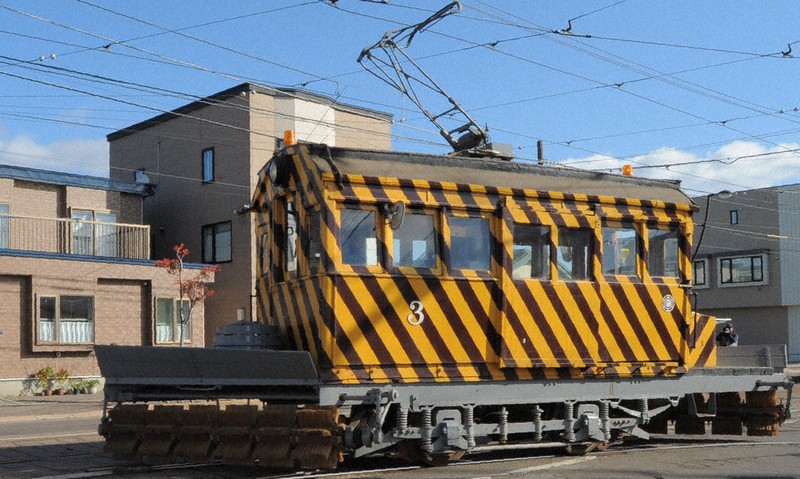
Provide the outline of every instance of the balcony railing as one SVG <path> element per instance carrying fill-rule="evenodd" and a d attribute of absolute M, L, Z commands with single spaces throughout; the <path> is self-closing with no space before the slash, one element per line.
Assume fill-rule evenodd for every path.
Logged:
<path fill-rule="evenodd" d="M 52 253 L 135 259 L 150 259 L 149 226 L 58 218 L 40 218 L 0 214 L 0 249 L 6 249 Z"/>

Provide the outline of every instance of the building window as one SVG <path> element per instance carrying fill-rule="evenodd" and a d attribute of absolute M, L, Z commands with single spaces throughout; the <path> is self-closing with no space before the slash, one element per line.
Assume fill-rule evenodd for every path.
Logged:
<path fill-rule="evenodd" d="M 341 221 L 340 242 L 343 264 L 373 266 L 378 265 L 378 252 L 375 211 L 346 208 L 341 210 Z"/>
<path fill-rule="evenodd" d="M 9 248 L 9 217 L 7 216 L 9 213 L 9 204 L 0 204 L 0 249 Z"/>
<path fill-rule="evenodd" d="M 94 251 L 93 216 L 93 212 L 84 210 L 72 210 L 71 214 L 72 224 L 72 254 L 92 255 Z"/>
<path fill-rule="evenodd" d="M 557 268 L 559 278 L 568 281 L 585 280 L 590 279 L 592 250 L 591 246 L 593 234 L 592 230 L 560 227 L 558 231 Z"/>
<path fill-rule="evenodd" d="M 73 254 L 115 257 L 117 256 L 117 235 L 116 214 L 100 212 L 89 210 L 72 209 L 71 213 L 72 225 L 72 245 L 71 250 Z"/>
<path fill-rule="evenodd" d="M 213 147 L 202 150 L 202 181 L 205 183 L 214 182 L 215 180 L 214 149 Z"/>
<path fill-rule="evenodd" d="M 183 341 L 191 341 L 191 322 L 189 314 L 190 310 L 190 301 L 185 299 L 182 301 L 176 298 L 156 298 L 156 326 L 155 339 L 156 343 L 176 343 L 180 341 L 181 331 L 181 312 L 178 308 L 178 303 L 182 306 L 184 318 L 187 318 L 187 322 L 183 326 Z"/>
<path fill-rule="evenodd" d="M 730 224 L 735 225 L 739 223 L 738 212 L 738 210 L 730 210 Z"/>
<path fill-rule="evenodd" d="M 41 295 L 38 302 L 38 311 L 37 344 L 91 344 L 94 340 L 94 298 L 90 296 Z"/>
<path fill-rule="evenodd" d="M 619 223 L 608 226 L 603 226 L 602 231 L 603 242 L 602 261 L 602 270 L 604 275 L 617 275 L 636 276 L 637 238 L 636 231 L 631 223 Z"/>
<path fill-rule="evenodd" d="M 746 256 L 723 258 L 719 259 L 720 281 L 721 285 L 746 284 L 754 284 L 752 283 L 764 284 L 766 280 L 764 257 L 763 255 Z"/>
<path fill-rule="evenodd" d="M 218 263 L 231 261 L 232 257 L 232 246 L 231 221 L 202 226 L 202 237 L 203 259 L 203 263 Z"/>
<path fill-rule="evenodd" d="M 431 269 L 436 267 L 436 247 L 435 222 L 433 216 L 421 212 L 417 213 L 408 212 L 405 216 L 402 226 L 394 231 L 393 242 L 393 253 L 392 257 L 394 266 L 403 267 L 426 268 Z"/>
<path fill-rule="evenodd" d="M 491 264 L 491 239 L 489 227 L 489 219 L 481 217 L 449 217 L 450 233 L 450 268 L 456 270 L 462 269 L 479 270 L 489 271 Z"/>
<path fill-rule="evenodd" d="M 678 230 L 667 226 L 662 226 L 663 230 L 653 226 L 648 229 L 648 239 L 647 262 L 649 274 L 653 277 L 668 277 L 675 278 L 679 277 L 678 252 L 679 254 L 679 234 Z"/>
<path fill-rule="evenodd" d="M 703 259 L 701 260 L 695 260 L 693 264 L 693 277 L 692 282 L 693 286 L 700 288 L 708 287 L 708 267 L 709 263 L 707 259 Z"/>
<path fill-rule="evenodd" d="M 550 228 L 546 226 L 525 224 L 514 224 L 513 242 L 512 277 L 516 279 L 550 279 Z"/>

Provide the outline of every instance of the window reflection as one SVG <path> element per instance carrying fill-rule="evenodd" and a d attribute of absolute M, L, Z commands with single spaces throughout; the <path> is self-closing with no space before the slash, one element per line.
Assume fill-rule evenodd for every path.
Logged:
<path fill-rule="evenodd" d="M 449 219 L 451 240 L 450 261 L 450 268 L 456 269 L 489 270 L 491 262 L 491 243 L 488 218 L 453 217 Z"/>
<path fill-rule="evenodd" d="M 558 228 L 558 235 L 559 246 L 557 250 L 557 267 L 559 277 L 568 281 L 589 279 L 590 275 L 591 243 L 591 230 L 563 228 Z"/>
<path fill-rule="evenodd" d="M 648 228 L 648 270 L 653 277 L 679 277 L 678 258 L 678 231 L 674 229 L 666 229 L 666 225 L 664 229 Z"/>
<path fill-rule="evenodd" d="M 308 260 L 309 269 L 312 275 L 316 273 L 321 263 L 322 249 L 322 234 L 320 222 L 320 214 L 319 210 L 309 211 L 309 228 L 306 241 L 307 247 L 306 253 Z"/>
<path fill-rule="evenodd" d="M 434 221 L 432 216 L 421 213 L 411 214 L 407 213 L 401 227 L 394 231 L 393 252 L 393 261 L 395 266 L 408 266 L 418 268 L 434 268 L 436 264 L 436 255 Z"/>
<path fill-rule="evenodd" d="M 297 226 L 297 214 L 293 200 L 286 203 L 286 212 L 285 223 L 286 227 L 285 232 L 285 243 L 286 247 L 285 264 L 285 270 L 290 273 L 296 273 L 297 269 L 297 241 L 298 237 Z"/>
<path fill-rule="evenodd" d="M 342 255 L 342 263 L 356 265 L 378 265 L 378 254 L 375 213 L 371 211 L 356 209 L 342 209 L 341 214 L 341 223 L 340 240 Z"/>
<path fill-rule="evenodd" d="M 602 266 L 603 274 L 608 275 L 621 275 L 636 276 L 636 261 L 637 251 L 636 232 L 632 225 L 628 226 L 614 227 L 602 227 L 603 245 Z"/>
<path fill-rule="evenodd" d="M 549 268 L 550 260 L 550 228 L 546 226 L 522 224 L 515 224 L 513 237 L 514 241 L 512 264 L 512 278 L 517 279 L 527 279 L 532 278 L 549 279 L 550 275 Z"/>

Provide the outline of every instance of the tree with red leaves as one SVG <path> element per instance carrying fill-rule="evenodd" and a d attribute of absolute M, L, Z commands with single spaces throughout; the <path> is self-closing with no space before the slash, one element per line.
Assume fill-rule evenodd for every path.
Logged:
<path fill-rule="evenodd" d="M 185 279 L 184 260 L 191 251 L 182 243 L 173 247 L 175 254 L 175 258 L 164 258 L 155 262 L 156 267 L 163 268 L 170 274 L 176 276 L 176 283 L 179 287 L 180 299 L 179 303 L 180 319 L 180 348 L 184 342 L 184 326 L 189 323 L 195 305 L 202 303 L 209 297 L 214 295 L 215 291 L 209 288 L 208 284 L 214 274 L 220 271 L 220 265 L 206 265 L 194 276 Z M 184 298 L 189 301 L 188 312 L 182 306 Z"/>

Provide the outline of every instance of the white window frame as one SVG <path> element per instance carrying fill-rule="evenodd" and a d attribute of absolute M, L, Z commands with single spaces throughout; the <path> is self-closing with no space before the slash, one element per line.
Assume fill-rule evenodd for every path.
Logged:
<path fill-rule="evenodd" d="M 692 288 L 697 289 L 708 289 L 710 286 L 710 281 L 711 277 L 710 272 L 710 262 L 708 258 L 702 258 L 698 259 L 695 259 L 692 265 Z M 705 274 L 705 282 L 702 284 L 698 284 L 696 283 L 694 263 L 702 263 L 704 268 Z"/>
<path fill-rule="evenodd" d="M 717 276 L 717 286 L 720 288 L 726 288 L 747 287 L 768 285 L 769 281 L 768 254 L 764 253 L 755 253 L 751 254 L 746 254 L 732 255 L 716 258 Z M 762 279 L 758 281 L 738 282 L 733 282 L 723 283 L 722 279 L 723 275 L 723 262 L 727 260 L 733 260 L 739 258 L 754 258 L 756 257 L 760 257 L 762 266 Z"/>
<path fill-rule="evenodd" d="M 180 298 L 170 297 L 156 297 L 154 307 L 155 312 L 153 338 L 155 344 L 180 344 L 180 322 L 181 322 L 179 306 L 180 302 Z M 159 330 L 159 301 L 170 301 L 172 309 L 172 317 L 169 331 L 170 335 L 169 339 L 161 339 L 163 334 Z M 183 343 L 191 343 L 192 339 L 192 318 L 190 317 L 188 322 L 184 325 L 183 334 Z M 189 299 L 183 298 L 183 306 L 188 314 L 189 310 Z"/>
<path fill-rule="evenodd" d="M 71 294 L 67 295 L 49 294 L 38 294 L 36 298 L 35 339 L 35 344 L 40 345 L 89 345 L 94 344 L 96 335 L 95 334 L 96 323 L 95 318 L 95 297 L 92 295 L 87 295 Z M 83 321 L 74 321 L 61 318 L 61 302 L 63 297 L 77 297 L 90 299 L 89 310 L 88 312 L 90 317 Z M 52 327 L 52 331 L 45 333 L 45 326 L 41 316 L 42 312 L 41 303 L 44 298 L 51 298 L 54 302 L 54 315 Z M 77 327 L 69 328 L 65 323 L 73 323 L 84 322 L 89 324 L 88 331 L 80 331 Z M 65 341 L 63 337 L 71 335 L 79 335 L 83 334 L 88 336 L 85 341 Z"/>
<path fill-rule="evenodd" d="M 116 257 L 118 252 L 117 237 L 117 215 L 106 210 L 96 210 L 77 208 L 70 208 L 70 218 L 73 222 L 71 229 L 71 253 L 92 256 Z M 89 244 L 82 249 L 79 244 L 77 232 L 81 226 L 88 226 L 91 234 L 79 236 L 81 238 L 88 238 Z M 89 222 L 89 225 L 80 225 L 81 221 Z M 81 214 L 85 217 L 77 216 Z M 107 223 L 102 225 L 97 223 Z"/>
<path fill-rule="evenodd" d="M 0 203 L 0 249 L 5 249 L 9 248 L 10 242 L 10 220 L 8 215 L 10 214 L 10 205 L 7 203 Z"/>

